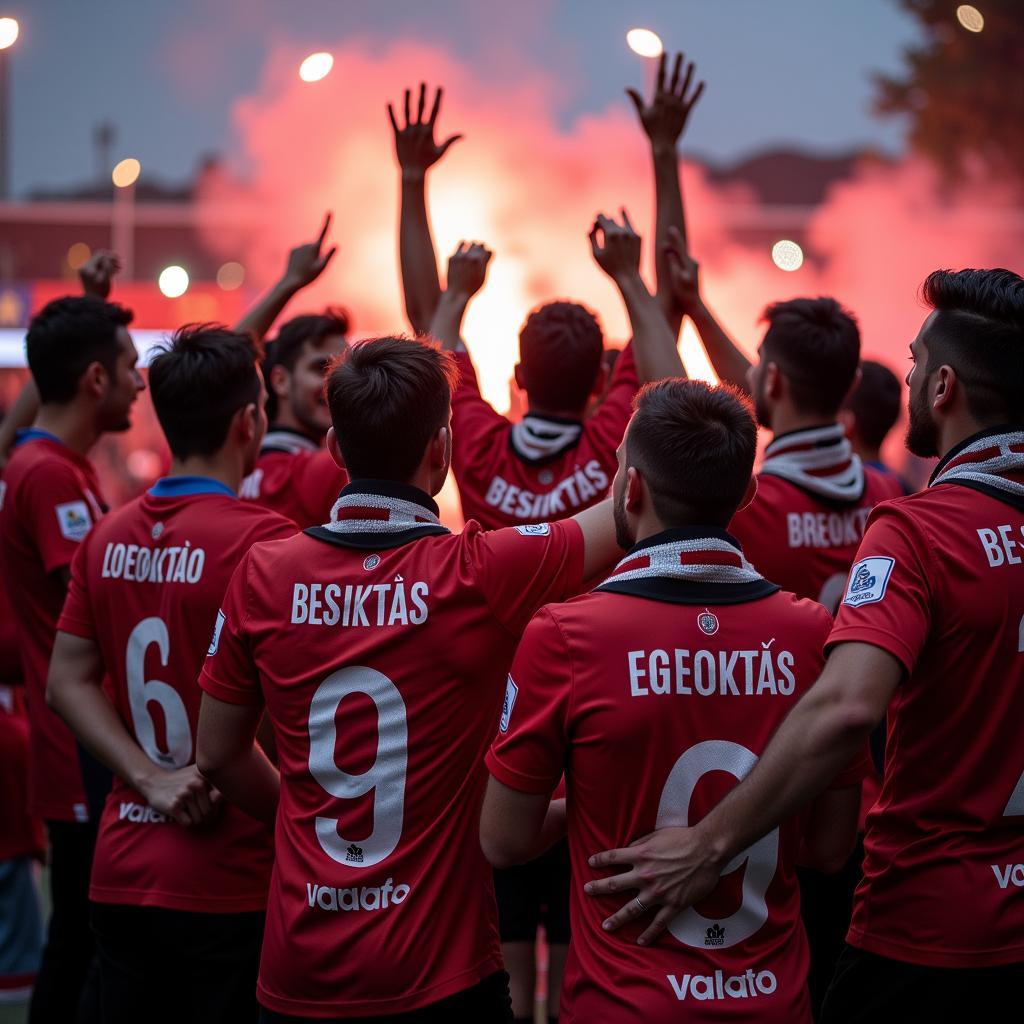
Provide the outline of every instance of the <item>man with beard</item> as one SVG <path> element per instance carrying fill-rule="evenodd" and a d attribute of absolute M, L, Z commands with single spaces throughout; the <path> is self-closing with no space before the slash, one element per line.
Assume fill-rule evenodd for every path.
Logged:
<path fill-rule="evenodd" d="M 927 490 L 880 505 L 871 518 L 828 643 L 828 661 L 819 681 L 790 714 L 747 779 L 693 828 L 658 831 L 630 847 L 600 854 L 590 860 L 597 869 L 631 864 L 632 870 L 587 885 L 592 894 L 640 890 L 607 924 L 613 929 L 651 908 L 661 908 L 641 938 L 648 942 L 712 888 L 733 856 L 811 800 L 889 710 L 887 754 L 881 797 L 868 816 L 863 880 L 858 888 L 848 942 L 824 1006 L 826 1024 L 907 1019 L 955 1021 L 1004 1015 L 1024 984 L 1024 866 L 1024 751 L 1020 725 L 1024 714 L 1024 279 L 1008 270 L 935 271 L 924 283 L 924 297 L 933 308 L 911 346 L 909 450 L 922 457 L 941 456 Z"/>
<path fill-rule="evenodd" d="M 834 612 L 871 508 L 878 502 L 904 493 L 896 480 L 864 464 L 854 452 L 837 417 L 841 406 L 857 379 L 860 350 L 860 333 L 853 315 L 832 298 L 802 298 L 771 304 L 763 314 L 768 327 L 758 351 L 758 362 L 751 364 L 710 313 L 699 288 L 698 264 L 687 254 L 682 237 L 673 229 L 668 253 L 676 302 L 690 315 L 718 376 L 752 395 L 758 423 L 773 434 L 757 476 L 757 496 L 729 526 L 744 547 L 745 554 L 760 572 L 800 596 L 816 599 Z"/>
<path fill-rule="evenodd" d="M 626 843 L 658 824 L 685 823 L 700 815 L 755 762 L 779 723 L 818 676 L 831 617 L 820 605 L 783 591 L 754 570 L 725 526 L 751 491 L 757 429 L 749 410 L 732 388 L 669 379 L 642 391 L 619 453 L 613 494 L 618 543 L 630 549 L 608 579 L 590 594 L 542 609 L 525 632 L 509 676 L 499 735 L 486 760 L 491 776 L 481 823 L 481 845 L 496 867 L 518 862 L 541 850 L 544 823 L 567 808 L 573 878 L 587 878 L 586 856 L 611 842 Z M 809 950 L 800 923 L 796 858 L 828 868 L 842 863 L 853 846 L 864 752 L 804 816 L 795 816 L 736 858 L 744 877 L 742 897 L 732 879 L 648 948 L 638 949 L 630 937 L 602 931 L 602 905 L 585 898 L 578 881 L 571 892 L 572 938 L 562 998 L 562 1021 L 664 1022 L 729 1020 L 808 1024 L 811 1018 L 806 983 Z M 564 772 L 568 799 L 548 805 Z"/>

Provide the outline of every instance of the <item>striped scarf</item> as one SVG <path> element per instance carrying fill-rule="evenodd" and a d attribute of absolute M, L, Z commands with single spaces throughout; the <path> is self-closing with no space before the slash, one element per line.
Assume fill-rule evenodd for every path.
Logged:
<path fill-rule="evenodd" d="M 383 535 L 396 534 L 418 529 L 429 530 L 435 533 L 440 529 L 445 529 L 436 515 L 424 506 L 398 498 L 372 493 L 348 493 L 342 495 L 332 508 L 330 521 L 323 528 L 336 534 L 372 534 Z"/>
<path fill-rule="evenodd" d="M 847 503 L 858 501 L 863 495 L 865 487 L 865 474 L 860 458 L 854 453 L 841 425 L 837 423 L 824 427 L 794 431 L 772 441 L 767 447 L 760 474 L 781 477 L 810 494 L 830 501 Z"/>
<path fill-rule="evenodd" d="M 715 537 L 700 537 L 689 540 L 667 542 L 636 550 L 626 555 L 614 569 L 604 584 L 656 578 L 682 580 L 700 583 L 751 583 L 764 579 L 744 557 L 740 548 L 725 540 Z"/>
<path fill-rule="evenodd" d="M 996 434 L 989 434 L 973 442 L 937 468 L 928 486 L 958 482 L 982 485 L 1019 500 L 1024 499 L 1024 430 L 1018 429 Z"/>

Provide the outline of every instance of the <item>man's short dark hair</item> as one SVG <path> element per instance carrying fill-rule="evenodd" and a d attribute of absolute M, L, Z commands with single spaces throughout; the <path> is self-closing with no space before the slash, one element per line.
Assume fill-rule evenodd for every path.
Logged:
<path fill-rule="evenodd" d="M 347 335 L 351 328 L 351 317 L 347 310 L 338 306 L 329 306 L 323 313 L 297 316 L 282 324 L 274 340 L 268 344 L 266 357 L 263 366 L 263 372 L 267 382 L 267 414 L 271 421 L 277 418 L 279 406 L 277 397 L 270 385 L 270 372 L 276 366 L 282 366 L 289 371 L 293 370 L 305 346 L 319 347 L 327 337 L 334 335 Z"/>
<path fill-rule="evenodd" d="M 173 455 L 181 459 L 196 455 L 212 455 L 224 445 L 232 419 L 239 410 L 260 400 L 260 380 L 258 369 L 259 351 L 251 336 L 217 324 L 186 325 L 176 331 L 168 345 L 149 364 L 149 386 L 156 413 Z"/>
<path fill-rule="evenodd" d="M 604 345 L 602 330 L 594 313 L 577 303 L 560 301 L 546 304 L 533 311 L 528 317 L 520 332 L 520 358 L 524 387 L 532 404 L 547 411 L 582 412 L 593 390 L 601 364 Z"/>
<path fill-rule="evenodd" d="M 350 476 L 406 482 L 412 477 L 432 436 L 449 421 L 452 392 L 459 377 L 454 357 L 424 341 L 399 337 L 383 337 L 358 344 L 336 359 L 329 373 L 326 387 L 327 399 L 336 436 Z"/>
<path fill-rule="evenodd" d="M 665 527 L 691 525 L 727 526 L 745 495 L 752 475 L 757 443 L 757 429 L 748 399 L 730 385 L 712 386 L 697 380 L 668 379 L 646 385 L 634 399 L 634 414 L 626 434 L 627 463 L 638 468 L 650 491 L 655 512 Z"/>
<path fill-rule="evenodd" d="M 928 353 L 926 370 L 929 374 L 944 364 L 952 366 L 965 392 L 970 413 L 980 423 L 1016 422 L 1024 419 L 1024 278 L 1006 269 L 976 270 L 967 269 L 959 271 L 938 270 L 929 275 L 923 286 L 923 298 L 938 313 L 923 337 Z"/>
<path fill-rule="evenodd" d="M 769 305 L 762 316 L 769 325 L 763 340 L 762 360 L 776 363 L 787 380 L 793 404 L 801 412 L 834 419 L 853 382 L 860 358 L 860 336 L 856 318 L 832 297 L 794 299 Z"/>
<path fill-rule="evenodd" d="M 879 448 L 900 417 L 902 405 L 902 385 L 896 374 L 883 364 L 870 360 L 863 360 L 860 365 L 861 377 L 854 391 L 850 393 L 843 406 L 853 414 L 857 433 L 866 446 L 872 448 Z"/>
<path fill-rule="evenodd" d="M 110 303 L 93 296 L 78 296 L 57 299 L 50 302 L 31 320 L 26 337 L 27 361 L 43 404 L 65 404 L 74 399 L 79 382 L 89 365 L 98 361 L 111 374 L 121 350 L 116 334 L 119 327 L 127 327 L 134 316 L 131 311 L 115 303 Z"/>

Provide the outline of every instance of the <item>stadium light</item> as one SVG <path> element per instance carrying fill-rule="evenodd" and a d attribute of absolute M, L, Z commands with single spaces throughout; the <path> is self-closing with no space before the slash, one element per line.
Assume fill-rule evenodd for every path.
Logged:
<path fill-rule="evenodd" d="M 20 29 L 19 23 L 16 19 L 9 17 L 0 18 L 0 50 L 4 50 L 10 48 L 16 41 L 19 35 Z"/>
<path fill-rule="evenodd" d="M 306 82 L 313 82 L 321 80 L 329 74 L 333 66 L 334 58 L 329 52 L 317 52 L 306 57 L 302 62 L 299 69 L 299 77 Z"/>
<path fill-rule="evenodd" d="M 171 265 L 162 270 L 158 279 L 158 285 L 163 295 L 169 298 L 177 298 L 184 294 L 189 286 L 189 275 L 183 267 L 176 265 Z"/>
<path fill-rule="evenodd" d="M 141 165 L 139 160 L 135 158 L 125 158 L 114 167 L 112 173 L 112 180 L 114 185 L 119 188 L 126 188 L 134 184 L 139 178 L 141 171 Z"/>
<path fill-rule="evenodd" d="M 974 5 L 965 4 L 959 6 L 956 11 L 956 16 L 961 26 L 967 30 L 974 33 L 980 33 L 984 27 L 984 18 L 981 12 Z"/>
<path fill-rule="evenodd" d="M 633 28 L 627 32 L 626 39 L 629 47 L 640 56 L 648 58 L 657 58 L 663 53 L 664 49 L 662 41 L 658 35 L 651 30 L 642 28 Z"/>
<path fill-rule="evenodd" d="M 772 247 L 771 256 L 774 263 L 779 269 L 789 272 L 796 271 L 803 265 L 804 259 L 803 251 L 797 243 L 790 240 L 783 239 L 776 242 Z"/>

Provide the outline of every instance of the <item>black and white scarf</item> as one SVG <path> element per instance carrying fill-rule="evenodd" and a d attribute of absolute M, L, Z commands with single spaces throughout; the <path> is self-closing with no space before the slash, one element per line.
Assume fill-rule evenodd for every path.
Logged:
<path fill-rule="evenodd" d="M 521 421 L 512 426 L 509 442 L 514 452 L 524 461 L 530 463 L 543 462 L 554 458 L 578 444 L 583 425 L 576 421 L 552 419 L 528 413 Z"/>
<path fill-rule="evenodd" d="M 929 483 L 929 487 L 947 483 L 957 483 L 970 486 L 1017 505 L 1024 504 L 1024 427 L 988 431 L 968 441 L 965 446 L 954 450 L 937 466 Z"/>
<path fill-rule="evenodd" d="M 831 502 L 850 503 L 860 500 L 865 490 L 865 472 L 859 456 L 854 453 L 841 425 L 837 423 L 828 426 L 794 431 L 776 438 L 767 447 L 759 474 L 779 477 L 792 483 L 808 493 Z"/>
<path fill-rule="evenodd" d="M 306 451 L 317 451 L 321 446 L 313 440 L 302 434 L 287 428 L 271 427 L 265 435 L 261 447 L 261 453 L 272 452 L 280 452 L 293 455 Z"/>

